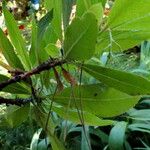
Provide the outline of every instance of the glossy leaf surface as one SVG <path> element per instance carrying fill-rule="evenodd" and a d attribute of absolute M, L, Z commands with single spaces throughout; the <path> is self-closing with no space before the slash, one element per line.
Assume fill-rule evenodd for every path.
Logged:
<path fill-rule="evenodd" d="M 5 58 L 11 67 L 15 68 L 16 70 L 16 68 L 24 70 L 22 69 L 24 69 L 23 66 L 21 62 L 17 56 L 15 52 L 13 47 L 10 42 L 6 36 L 3 32 L 1 28 L 0 31 L 0 48 Z"/>
<path fill-rule="evenodd" d="M 13 45 L 14 45 L 16 51 L 19 56 L 19 57 L 23 64 L 26 70 L 27 68 L 27 70 L 30 69 L 30 64 L 29 57 L 27 51 L 27 49 L 25 45 L 25 41 L 24 41 L 23 37 L 22 37 L 16 22 L 11 13 L 5 8 L 4 7 L 3 11 L 5 19 L 5 21 L 8 31 L 9 35 Z"/>

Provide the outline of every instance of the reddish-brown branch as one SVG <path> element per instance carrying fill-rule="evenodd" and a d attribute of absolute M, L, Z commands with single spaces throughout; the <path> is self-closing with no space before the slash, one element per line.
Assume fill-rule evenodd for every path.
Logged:
<path fill-rule="evenodd" d="M 65 60 L 53 59 L 53 60 L 51 59 L 41 64 L 35 68 L 30 71 L 22 73 L 22 74 L 17 75 L 6 81 L 1 82 L 0 85 L 0 91 L 7 86 L 13 83 L 20 82 L 22 80 L 24 80 L 32 76 L 33 75 L 38 74 L 46 70 L 48 70 L 57 66 L 60 66 L 66 62 Z"/>

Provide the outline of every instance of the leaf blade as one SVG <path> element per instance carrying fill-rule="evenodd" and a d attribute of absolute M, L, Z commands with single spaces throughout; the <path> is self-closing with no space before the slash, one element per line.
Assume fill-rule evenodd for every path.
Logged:
<path fill-rule="evenodd" d="M 111 88 L 109 88 L 105 86 L 102 84 L 92 84 L 94 85 L 89 85 L 77 86 L 73 88 L 74 89 L 68 88 L 64 89 L 61 93 L 57 94 L 54 98 L 55 102 L 56 102 L 63 106 L 67 107 L 70 100 L 71 102 L 70 108 L 76 108 L 76 106 L 77 105 L 79 110 L 80 109 L 81 109 L 80 101 L 82 100 L 82 102 L 83 110 L 101 117 L 110 117 L 118 115 L 126 111 L 130 108 L 134 106 L 138 101 L 139 100 L 139 96 L 134 96 L 134 97 Z M 75 101 L 76 103 L 76 105 L 75 106 Z M 73 89 L 73 94 L 72 92 Z"/>
<path fill-rule="evenodd" d="M 3 6 L 3 11 L 6 25 L 9 33 L 10 38 L 13 44 L 16 49 L 17 54 L 18 52 L 19 57 L 23 64 L 26 70 L 27 68 L 27 70 L 30 69 L 30 64 L 29 57 L 27 53 L 27 49 L 26 48 L 24 39 L 23 39 L 15 21 L 15 20 L 9 11 L 4 7 Z"/>
<path fill-rule="evenodd" d="M 1 28 L 0 30 L 0 49 L 1 49 L 4 56 L 7 61 L 11 67 L 15 68 L 16 70 L 16 68 L 24 70 L 23 66 L 21 62 L 15 53 L 14 49 L 10 42 L 5 35 L 2 30 Z"/>
<path fill-rule="evenodd" d="M 67 59 L 79 60 L 83 60 L 91 58 L 95 50 L 96 41 L 98 29 L 97 22 L 94 14 L 89 12 L 90 13 L 86 13 L 82 18 L 76 18 L 72 21 L 71 25 L 67 28 L 65 35 L 64 45 L 64 49 L 65 55 Z M 83 53 L 80 53 L 80 51 L 81 49 Z M 88 42 L 88 46 L 87 44 Z"/>
<path fill-rule="evenodd" d="M 127 122 L 125 122 L 121 121 L 123 122 L 118 122 L 112 129 L 109 136 L 109 146 L 110 150 L 115 150 L 113 149 L 117 150 L 121 150 L 124 149 L 123 146 L 125 139 L 124 141 L 125 137 L 125 133 L 127 126 Z"/>
<path fill-rule="evenodd" d="M 141 95 L 148 94 L 150 92 L 149 89 L 150 85 L 150 81 L 145 78 L 144 78 L 140 76 L 125 72 L 126 71 L 121 71 L 113 69 L 100 66 L 95 65 L 91 65 L 85 64 L 82 69 L 91 75 L 98 80 L 104 83 L 109 86 L 117 89 L 124 92 L 129 94 L 132 95 Z"/>

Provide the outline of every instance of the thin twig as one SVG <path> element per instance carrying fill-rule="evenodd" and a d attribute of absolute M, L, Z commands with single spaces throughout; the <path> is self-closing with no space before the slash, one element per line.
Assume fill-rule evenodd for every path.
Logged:
<path fill-rule="evenodd" d="M 80 70 L 79 83 L 79 91 L 80 105 L 81 114 L 82 122 L 81 123 L 84 135 L 89 148 L 91 150 L 91 145 L 89 139 L 88 141 L 88 137 L 85 126 L 84 115 L 83 110 L 84 112 L 83 107 L 82 97 L 81 88 L 82 83 L 83 71 L 82 67 L 84 64 L 84 62 L 82 62 Z"/>
<path fill-rule="evenodd" d="M 45 133 L 46 133 L 48 125 L 48 123 L 50 119 L 52 111 L 52 107 L 54 102 L 54 98 L 56 94 L 58 87 L 58 85 L 57 85 L 54 92 L 53 96 L 51 100 L 51 102 L 49 110 L 46 121 L 45 126 Z M 45 139 L 45 143 L 47 146 L 48 148 L 48 143 L 46 137 Z"/>

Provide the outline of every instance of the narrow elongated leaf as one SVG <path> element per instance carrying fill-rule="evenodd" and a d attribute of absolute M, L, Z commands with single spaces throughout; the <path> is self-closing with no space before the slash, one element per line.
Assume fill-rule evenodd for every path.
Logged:
<path fill-rule="evenodd" d="M 132 131 L 139 131 L 144 132 L 142 131 L 149 133 L 150 133 L 150 127 L 148 122 L 147 125 L 145 121 L 144 123 L 134 123 L 129 125 L 128 128 L 129 129 Z"/>
<path fill-rule="evenodd" d="M 53 18 L 53 10 L 49 11 L 44 17 L 43 16 L 37 24 L 33 18 L 32 27 L 32 43 L 30 51 L 30 58 L 33 66 L 36 66 L 40 64 L 44 61 L 46 61 L 49 57 L 48 53 L 46 52 L 44 48 L 46 47 L 47 43 L 46 41 L 45 43 L 45 38 L 44 38 L 48 28 L 49 27 L 51 26 L 51 22 Z M 43 85 L 47 85 L 47 81 L 48 80 L 49 78 L 49 74 L 47 72 L 43 72 L 40 76 L 41 81 Z M 44 81 L 45 77 L 47 80 L 45 80 Z M 51 36 L 50 34 L 49 36 Z"/>
<path fill-rule="evenodd" d="M 41 39 L 46 29 L 52 20 L 53 18 L 53 8 L 52 10 L 48 12 L 45 16 L 41 18 L 37 25 L 38 27 L 38 38 Z"/>
<path fill-rule="evenodd" d="M 69 24 L 70 18 L 70 16 L 72 8 L 73 5 L 75 0 L 62 0 L 63 14 L 63 20 L 64 32 Z"/>
<path fill-rule="evenodd" d="M 108 143 L 109 136 L 107 135 L 108 134 L 98 128 L 90 128 L 90 133 L 95 135 L 101 139 L 103 143 Z"/>
<path fill-rule="evenodd" d="M 91 146 L 90 139 L 89 126 L 85 126 L 84 129 L 82 127 L 81 136 L 81 150 L 91 150 L 92 149 Z"/>
<path fill-rule="evenodd" d="M 44 41 L 44 37 L 45 33 L 53 18 L 53 10 L 50 11 L 42 18 L 41 19 L 38 23 L 37 26 L 38 27 L 37 30 L 37 41 L 36 45 L 37 43 L 36 50 L 38 63 L 40 63 L 48 59 L 48 55 L 46 51 L 44 49 L 45 45 L 46 46 L 43 41 Z"/>
<path fill-rule="evenodd" d="M 114 50 L 114 51 L 118 50 L 122 50 L 130 48 L 140 43 L 141 41 L 146 40 L 150 38 L 150 23 L 149 25 L 150 19 L 150 15 L 148 7 L 150 5 L 150 1 L 148 0 L 138 0 L 140 1 L 133 0 L 131 5 L 131 0 L 125 0 L 119 1 L 121 0 L 116 0 L 111 12 L 108 18 L 108 22 L 106 23 L 106 27 L 104 31 L 100 32 L 99 36 L 98 37 L 97 52 L 99 52 L 103 50 Z"/>
<path fill-rule="evenodd" d="M 3 61 L 5 60 L 0 60 L 0 66 L 6 69 L 7 70 L 12 70 L 12 67 L 8 65 L 8 64 Z"/>
<path fill-rule="evenodd" d="M 20 85 L 22 84 L 17 83 L 13 83 L 15 84 L 12 84 L 4 88 L 2 91 L 15 94 L 25 94 L 29 95 L 30 93 L 30 91 L 29 91 L 22 86 Z M 5 81 L 9 80 L 9 78 L 5 76 L 0 74 L 0 83 Z"/>
<path fill-rule="evenodd" d="M 49 57 L 47 53 L 44 49 L 45 45 L 46 46 L 44 41 L 44 37 L 45 33 L 53 18 L 53 10 L 49 11 L 44 17 L 43 16 L 37 24 L 35 21 L 35 19 L 33 19 L 32 26 L 32 43 L 30 51 L 30 58 L 33 60 L 31 60 L 33 65 L 37 65 L 42 62 L 46 60 Z"/>
<path fill-rule="evenodd" d="M 89 65 L 87 64 L 83 66 L 83 69 L 92 76 L 98 80 L 104 83 L 109 86 L 124 92 L 129 94 L 132 95 L 140 95 L 149 94 L 150 92 L 149 87 L 150 89 L 150 81 L 145 78 L 144 78 L 140 76 L 129 73 L 126 72 L 113 69 L 99 66 L 95 65 Z"/>
<path fill-rule="evenodd" d="M 79 116 L 77 110 L 73 109 L 75 110 L 70 110 L 69 108 L 68 112 L 65 107 L 59 107 L 53 106 L 53 111 L 54 111 L 60 116 L 65 119 L 67 119 L 77 124 L 81 124 L 81 119 L 80 121 Z M 115 123 L 115 121 L 109 120 L 105 120 L 98 117 L 92 114 L 87 112 L 83 112 L 84 121 L 85 125 L 96 126 L 104 126 L 111 125 Z M 80 113 L 81 115 L 81 112 Z"/>
<path fill-rule="evenodd" d="M 141 120 L 145 121 L 148 120 L 149 122 L 150 118 L 150 110 L 149 109 L 137 110 L 133 109 L 133 111 L 129 111 L 128 113 L 130 117 L 131 118 L 135 120 Z"/>
<path fill-rule="evenodd" d="M 16 49 L 16 51 L 25 68 L 26 69 L 28 69 L 26 70 L 30 69 L 30 64 L 29 57 L 27 53 L 27 48 L 26 48 L 24 39 L 23 39 L 19 30 L 17 26 L 17 24 L 15 20 L 9 11 L 5 8 L 3 8 L 4 18 L 5 16 L 5 21 L 9 34 L 11 40 L 13 44 Z"/>
<path fill-rule="evenodd" d="M 122 150 L 124 149 L 123 146 L 125 139 L 125 133 L 127 125 L 127 123 L 125 122 L 118 122 L 112 129 L 109 136 L 109 146 L 110 150 Z"/>
<path fill-rule="evenodd" d="M 92 13 L 87 13 L 81 18 L 76 18 L 72 21 L 71 25 L 67 28 L 65 36 L 64 47 L 65 55 L 67 59 L 79 60 L 83 60 L 91 58 L 95 50 L 96 39 L 97 37 L 98 28 L 96 19 L 94 14 Z M 82 50 L 82 54 L 81 52 Z"/>
<path fill-rule="evenodd" d="M 57 39 L 61 40 L 62 42 L 62 0 L 51 0 L 49 1 L 45 1 L 45 5 L 47 10 L 49 10 L 53 9 L 53 16 L 54 14 L 53 19 L 51 24 L 51 28 L 49 32 L 51 32 L 52 37 L 50 38 L 52 41 L 53 39 L 55 43 Z M 54 39 L 53 38 L 54 35 Z M 51 40 L 50 42 L 52 42 Z"/>
<path fill-rule="evenodd" d="M 0 31 L 0 48 L 5 58 L 11 67 L 15 68 L 15 69 L 17 68 L 23 70 L 24 70 L 23 66 L 21 62 L 15 53 L 14 49 L 10 42 L 5 35 L 2 30 L 1 28 Z"/>
<path fill-rule="evenodd" d="M 116 116 L 126 111 L 130 108 L 132 107 L 138 102 L 139 98 L 138 96 L 133 97 L 131 96 L 111 88 L 109 88 L 105 86 L 102 84 L 95 84 L 91 85 L 77 86 L 73 88 L 67 88 L 62 91 L 62 93 L 58 94 L 54 97 L 55 102 L 67 107 L 70 100 L 71 102 L 70 107 L 75 109 L 77 104 L 78 109 L 81 109 L 81 100 L 82 102 L 83 111 L 88 111 L 86 112 L 92 113 L 101 117 L 109 117 Z"/>
<path fill-rule="evenodd" d="M 31 46 L 29 54 L 32 65 L 33 66 L 37 65 L 38 64 L 38 60 L 37 45 L 38 45 L 37 38 L 37 31 L 38 33 L 37 28 L 37 24 L 35 19 L 33 17 L 32 22 L 32 29 L 31 42 Z"/>

